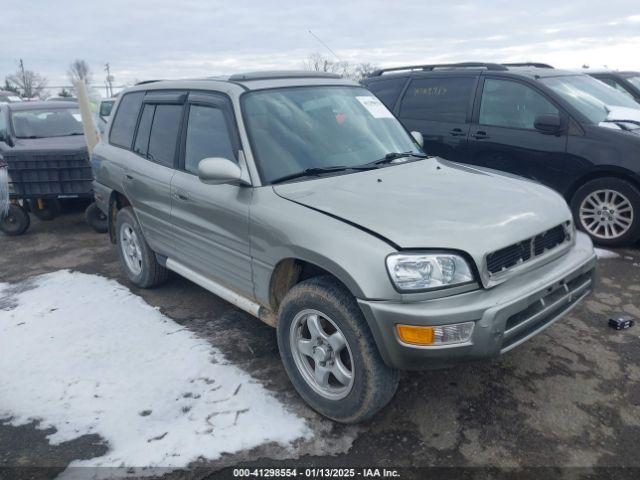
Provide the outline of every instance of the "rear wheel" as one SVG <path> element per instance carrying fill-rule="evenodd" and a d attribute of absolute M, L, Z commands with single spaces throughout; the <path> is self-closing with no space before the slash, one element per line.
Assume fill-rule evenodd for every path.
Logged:
<path fill-rule="evenodd" d="M 323 415 L 340 422 L 351 423 L 362 421 L 371 417 L 389 402 L 397 389 L 399 375 L 397 371 L 387 366 L 382 359 L 368 326 L 354 298 L 346 288 L 331 277 L 323 276 L 307 280 L 293 287 L 284 299 L 280 309 L 277 331 L 279 349 L 284 366 L 296 390 L 311 407 Z"/>
<path fill-rule="evenodd" d="M 634 185 L 624 180 L 613 177 L 606 177 L 587 182 L 577 190 L 571 202 L 572 211 L 578 227 L 590 235 L 595 243 L 608 246 L 624 246 L 636 242 L 640 237 L 640 193 Z"/>
<path fill-rule="evenodd" d="M 50 221 L 54 219 L 60 215 L 61 211 L 61 205 L 59 199 L 42 199 L 38 200 L 30 200 L 30 207 L 31 211 L 36 217 L 42 221 Z"/>
<path fill-rule="evenodd" d="M 101 233 L 107 233 L 108 229 L 108 219 L 106 215 L 102 212 L 95 202 L 90 204 L 85 211 L 85 218 L 87 222 L 96 232 Z"/>
<path fill-rule="evenodd" d="M 168 271 L 161 265 L 157 261 L 155 254 L 150 248 L 145 239 L 139 224 L 131 208 L 126 207 L 118 211 L 116 225 L 118 251 L 122 267 L 126 275 L 132 283 L 143 288 L 148 288 L 156 286 L 164 282 L 168 277 Z"/>
<path fill-rule="evenodd" d="M 22 206 L 15 204 L 10 204 L 7 213 L 3 217 L 1 212 L 0 215 L 0 230 L 5 234 L 9 236 L 18 236 L 23 234 L 30 227 L 30 218 L 26 210 Z"/>

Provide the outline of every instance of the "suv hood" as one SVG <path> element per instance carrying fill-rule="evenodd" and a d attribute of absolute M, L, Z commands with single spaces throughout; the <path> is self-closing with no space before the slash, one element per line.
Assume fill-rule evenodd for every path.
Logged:
<path fill-rule="evenodd" d="M 603 127 L 618 129 L 637 132 L 640 128 L 640 109 L 616 106 L 607 106 L 607 118 L 599 125 Z"/>
<path fill-rule="evenodd" d="M 49 150 L 79 150 L 87 147 L 86 141 L 84 135 L 76 135 L 72 136 L 68 136 L 41 138 L 30 139 L 14 138 L 14 147 L 8 147 L 7 150 L 20 151 Z"/>
<path fill-rule="evenodd" d="M 558 194 L 548 188 L 528 180 L 492 170 L 449 162 L 439 158 L 429 159 L 369 171 L 272 186 L 276 193 L 284 198 L 355 224 L 385 238 L 400 249 L 441 249 L 462 251 L 471 254 L 481 272 L 486 254 L 534 236 L 572 219 L 566 201 Z"/>

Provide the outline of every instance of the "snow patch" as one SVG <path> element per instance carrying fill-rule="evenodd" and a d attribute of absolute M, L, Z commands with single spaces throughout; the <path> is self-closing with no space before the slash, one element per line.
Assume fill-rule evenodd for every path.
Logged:
<path fill-rule="evenodd" d="M 611 251 L 603 249 L 597 248 L 593 249 L 595 250 L 596 256 L 600 259 L 606 259 L 619 258 L 620 256 L 618 253 Z"/>
<path fill-rule="evenodd" d="M 288 447 L 297 439 L 311 437 L 311 430 L 302 418 L 290 412 L 247 373 L 226 361 L 222 354 L 116 282 L 99 276 L 58 270 L 29 281 L 29 289 L 7 288 L 7 284 L 0 284 L 0 304 L 8 305 L 0 314 L 0 418 L 15 426 L 37 420 L 41 429 L 53 427 L 57 430 L 47 438 L 54 445 L 87 434 L 98 434 L 108 442 L 109 450 L 104 456 L 72 462 L 70 466 L 151 467 L 181 468 L 198 459 L 216 459 L 224 452 L 236 452 L 272 442 Z"/>

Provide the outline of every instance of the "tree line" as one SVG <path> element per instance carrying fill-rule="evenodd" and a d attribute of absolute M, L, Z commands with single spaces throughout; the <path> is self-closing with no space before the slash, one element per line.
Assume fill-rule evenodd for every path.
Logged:
<path fill-rule="evenodd" d="M 6 76 L 4 80 L 4 86 L 0 85 L 1 90 L 9 91 L 24 98 L 46 98 L 47 94 L 48 78 L 34 70 L 26 68 L 22 59 L 19 59 L 17 71 Z M 370 63 L 355 63 L 339 60 L 333 60 L 317 52 L 308 56 L 302 63 L 304 70 L 333 73 L 358 81 L 372 73 L 377 67 Z M 89 86 L 92 82 L 93 74 L 89 65 L 85 60 L 77 59 L 69 64 L 67 71 L 67 76 L 72 86 L 79 79 Z M 73 86 L 69 89 L 63 87 L 57 94 L 60 97 L 72 97 L 74 93 Z M 109 66 L 107 63 L 107 82 L 113 80 L 108 70 Z"/>
<path fill-rule="evenodd" d="M 19 59 L 17 70 L 13 73 L 5 76 L 4 84 L 0 89 L 11 92 L 26 99 L 35 98 L 45 98 L 48 80 L 45 76 L 33 70 L 26 68 L 22 59 Z M 75 59 L 69 66 L 67 72 L 67 76 L 72 85 L 79 80 L 89 85 L 92 79 L 92 73 L 87 61 L 80 59 Z M 67 89 L 63 87 L 57 95 L 61 97 L 72 97 L 73 93 L 73 87 Z"/>

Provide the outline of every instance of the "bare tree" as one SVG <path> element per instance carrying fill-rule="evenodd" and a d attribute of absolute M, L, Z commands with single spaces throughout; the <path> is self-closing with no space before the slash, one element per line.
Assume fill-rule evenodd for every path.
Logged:
<path fill-rule="evenodd" d="M 25 69 L 22 59 L 20 59 L 18 71 L 15 73 L 6 77 L 5 83 L 14 89 L 19 91 L 22 96 L 28 98 L 39 97 L 43 95 L 47 84 L 47 79 L 43 76 L 34 71 Z"/>
<path fill-rule="evenodd" d="M 311 71 L 335 73 L 347 78 L 359 81 L 366 77 L 378 68 L 370 63 L 362 63 L 354 64 L 344 61 L 334 61 L 317 52 L 308 56 L 303 63 L 305 69 Z"/>
<path fill-rule="evenodd" d="M 67 72 L 68 77 L 72 84 L 75 84 L 76 81 L 82 81 L 88 86 L 91 82 L 92 78 L 92 74 L 90 68 L 88 64 L 85 60 L 80 59 L 76 59 L 71 63 Z"/>

